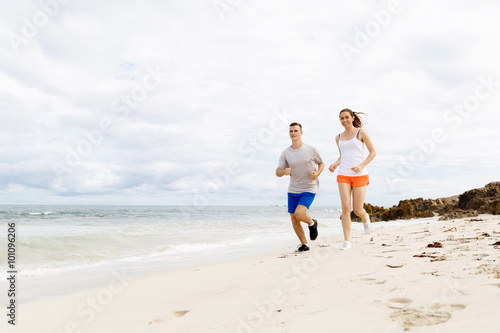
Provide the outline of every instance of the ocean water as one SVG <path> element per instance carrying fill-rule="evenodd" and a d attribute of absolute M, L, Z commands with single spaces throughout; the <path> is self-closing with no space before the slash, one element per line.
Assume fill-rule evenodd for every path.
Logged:
<path fill-rule="evenodd" d="M 0 271 L 7 272 L 7 224 L 15 221 L 17 232 L 16 242 L 19 298 L 24 301 L 67 293 L 106 283 L 114 273 L 123 272 L 129 277 L 135 277 L 160 271 L 221 261 L 298 244 L 286 207 L 221 207 L 147 206 L 0 206 L 0 252 L 1 256 Z M 309 213 L 320 221 L 320 235 L 324 236 L 341 232 L 339 207 L 313 207 Z M 3 280 L 0 289 L 5 290 Z"/>
<path fill-rule="evenodd" d="M 16 261 L 18 298 L 20 302 L 59 295 L 104 285 L 117 275 L 131 278 L 168 270 L 222 261 L 297 245 L 298 240 L 292 228 L 287 208 L 283 206 L 253 207 L 224 207 L 201 206 L 195 207 L 173 206 L 0 206 L 0 275 L 7 276 L 8 223 L 16 223 Z M 318 220 L 320 237 L 338 234 L 340 242 L 342 232 L 339 207 L 324 207 L 312 206 L 309 214 Z M 427 222 L 426 218 L 414 221 L 398 221 L 382 224 L 392 225 Z M 8 290 L 6 278 L 0 280 L 0 292 Z M 359 223 L 353 223 L 353 231 L 361 232 L 363 226 Z"/>

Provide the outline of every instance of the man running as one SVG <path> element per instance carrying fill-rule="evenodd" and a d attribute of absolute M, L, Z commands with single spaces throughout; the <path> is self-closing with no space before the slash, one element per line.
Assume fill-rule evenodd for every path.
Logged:
<path fill-rule="evenodd" d="M 293 228 L 301 243 L 298 247 L 297 252 L 309 251 L 309 248 L 301 222 L 306 223 L 309 227 L 310 239 L 315 240 L 318 235 L 318 225 L 317 220 L 311 218 L 307 212 L 314 199 L 319 187 L 319 182 L 318 178 L 324 168 L 324 163 L 316 148 L 303 143 L 302 138 L 303 133 L 301 124 L 295 122 L 290 124 L 289 133 L 292 143 L 292 145 L 284 150 L 280 157 L 278 166 L 276 170 L 276 176 L 281 177 L 285 175 L 290 175 L 290 183 L 288 189 L 288 211 L 290 214 Z M 318 169 L 316 171 L 316 165 L 318 165 Z"/>

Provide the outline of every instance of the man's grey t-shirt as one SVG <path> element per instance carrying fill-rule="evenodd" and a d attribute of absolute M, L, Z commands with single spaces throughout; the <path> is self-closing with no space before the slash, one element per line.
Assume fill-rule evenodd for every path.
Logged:
<path fill-rule="evenodd" d="M 322 159 L 317 150 L 313 147 L 304 143 L 300 148 L 295 150 L 289 147 L 283 151 L 280 157 L 277 169 L 285 170 L 287 168 L 291 168 L 290 182 L 288 190 L 289 193 L 299 193 L 308 192 L 316 194 L 318 192 L 319 182 L 318 178 L 314 181 L 311 180 L 310 173 L 316 171 L 316 164 L 320 164 L 323 163 Z"/>

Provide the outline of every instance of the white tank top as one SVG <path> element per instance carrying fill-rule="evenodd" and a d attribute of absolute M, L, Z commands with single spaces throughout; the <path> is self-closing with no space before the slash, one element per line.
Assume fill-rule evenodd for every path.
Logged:
<path fill-rule="evenodd" d="M 359 173 L 354 172 L 351 168 L 360 165 L 364 160 L 364 148 L 365 144 L 358 139 L 360 129 L 357 133 L 353 139 L 346 141 L 341 141 L 341 134 L 339 134 L 339 145 L 341 153 L 341 161 L 338 174 L 346 176 L 358 176 L 367 175 L 368 173 L 366 168 L 362 169 Z"/>

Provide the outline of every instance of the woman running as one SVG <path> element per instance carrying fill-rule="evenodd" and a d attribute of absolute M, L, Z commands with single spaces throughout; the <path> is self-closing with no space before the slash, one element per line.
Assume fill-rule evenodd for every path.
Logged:
<path fill-rule="evenodd" d="M 329 169 L 332 173 L 339 167 L 337 179 L 342 207 L 342 224 L 344 236 L 344 241 L 341 248 L 343 250 L 348 250 L 351 246 L 351 192 L 352 194 L 352 205 L 354 213 L 362 219 L 365 233 L 369 233 L 371 229 L 369 216 L 364 208 L 364 203 L 367 185 L 369 184 L 369 177 L 366 167 L 376 156 L 376 151 L 367 131 L 361 128 L 363 125 L 360 116 L 363 112 L 355 112 L 349 109 L 342 109 L 339 115 L 340 122 L 344 128 L 344 132 L 336 136 L 336 142 L 339 148 L 340 156 L 337 161 L 330 165 Z M 369 153 L 365 160 L 364 156 L 364 149 L 365 145 Z"/>

